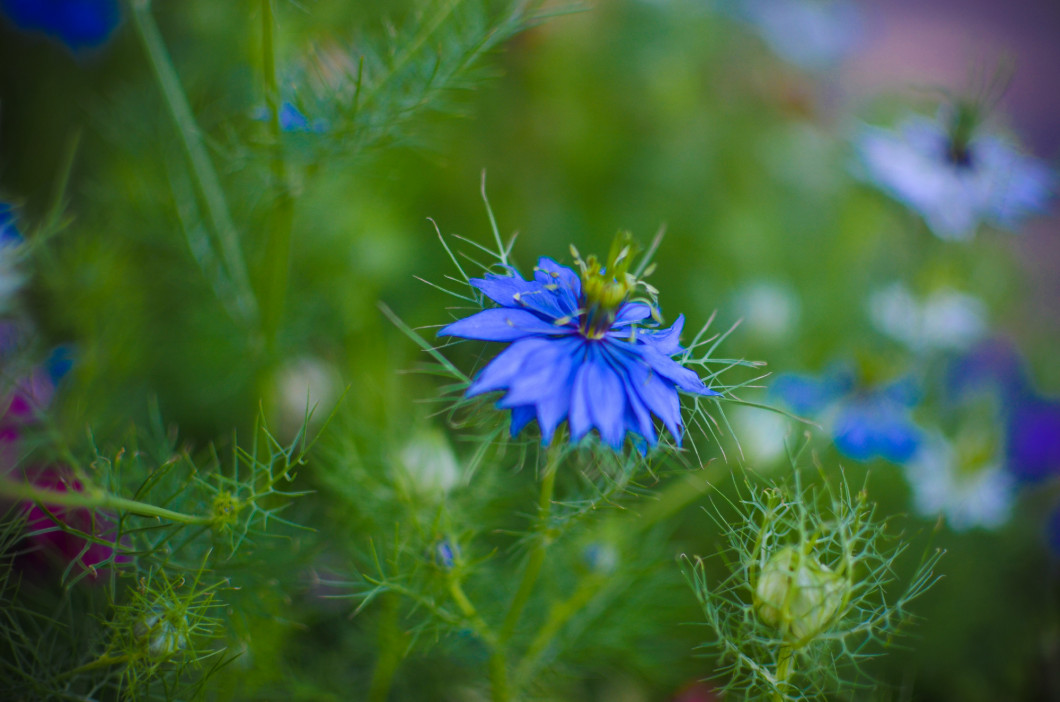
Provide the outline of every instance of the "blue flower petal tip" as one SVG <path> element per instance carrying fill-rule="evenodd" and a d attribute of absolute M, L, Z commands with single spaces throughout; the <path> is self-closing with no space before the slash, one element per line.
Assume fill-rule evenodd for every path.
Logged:
<path fill-rule="evenodd" d="M 16 26 L 24 30 L 40 32 L 58 39 L 74 51 L 99 47 L 107 41 L 122 19 L 118 0 L 0 0 L 0 14 L 4 15 Z"/>
<path fill-rule="evenodd" d="M 655 418 L 680 442 L 683 430 L 678 391 L 705 396 L 720 395 L 706 386 L 697 374 L 672 357 L 682 350 L 677 341 L 684 318 L 662 330 L 651 318 L 654 310 L 646 303 L 631 301 L 595 278 L 585 286 L 578 272 L 542 257 L 532 279 L 524 279 L 512 269 L 469 282 L 497 305 L 445 326 L 438 335 L 510 343 L 474 379 L 467 391 L 468 397 L 496 391 L 505 392 L 497 407 L 511 410 L 511 433 L 517 436 L 532 420 L 538 423 L 545 443 L 550 443 L 558 427 L 566 420 L 573 442 L 595 430 L 606 444 L 619 451 L 628 436 L 636 449 L 643 452 L 658 443 Z M 610 301 L 610 307 L 597 302 Z"/>

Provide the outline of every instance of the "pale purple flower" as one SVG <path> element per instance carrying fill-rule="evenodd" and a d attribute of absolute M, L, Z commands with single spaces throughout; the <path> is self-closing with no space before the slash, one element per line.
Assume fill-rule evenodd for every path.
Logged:
<path fill-rule="evenodd" d="M 934 120 L 916 116 L 907 118 L 894 129 L 865 126 L 858 132 L 855 145 L 860 163 L 855 174 L 879 188 L 921 216 L 932 231 L 943 240 L 965 240 L 971 238 L 981 224 L 1007 229 L 1016 229 L 1027 216 L 1044 211 L 1054 183 L 1053 173 L 1043 163 L 1020 152 L 1011 142 L 977 128 L 962 148 L 956 150 L 944 113 Z"/>

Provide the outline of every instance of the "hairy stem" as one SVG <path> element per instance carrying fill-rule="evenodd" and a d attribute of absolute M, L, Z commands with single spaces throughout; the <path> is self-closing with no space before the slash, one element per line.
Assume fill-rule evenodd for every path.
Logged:
<path fill-rule="evenodd" d="M 230 213 L 220 181 L 207 152 L 204 141 L 150 8 L 150 0 L 133 0 L 132 6 L 133 23 L 147 54 L 167 107 L 179 133 L 197 190 L 205 206 L 212 230 L 217 238 L 228 275 L 240 293 L 239 300 L 241 310 L 246 322 L 254 324 L 258 316 L 257 304 L 250 284 L 245 261 L 239 243 L 238 233 Z"/>
<path fill-rule="evenodd" d="M 521 581 L 504 619 L 490 663 L 494 702 L 506 702 L 510 697 L 505 650 L 518 625 L 523 611 L 531 595 L 544 562 L 547 548 L 550 543 L 549 524 L 558 463 L 563 454 L 563 437 L 555 436 L 548 452 L 538 503 L 538 511 L 533 542 Z"/>
<path fill-rule="evenodd" d="M 71 507 L 80 507 L 90 509 L 110 509 L 148 517 L 154 517 L 186 524 L 210 524 L 213 520 L 212 516 L 189 515 L 146 503 L 119 497 L 98 489 L 81 492 L 71 491 L 60 492 L 39 487 L 26 482 L 18 482 L 7 480 L 0 480 L 0 494 L 19 500 L 27 500 L 48 506 Z"/>
<path fill-rule="evenodd" d="M 792 675 L 794 660 L 794 651 L 791 646 L 783 645 L 780 649 L 775 677 L 776 678 L 777 688 L 773 695 L 774 702 L 783 702 L 788 697 L 784 692 L 788 685 L 788 681 Z"/>
<path fill-rule="evenodd" d="M 373 672 L 368 693 L 368 702 L 386 702 L 398 667 L 401 661 L 405 645 L 405 636 L 397 623 L 400 612 L 400 600 L 396 594 L 388 594 L 383 596 L 383 609 L 379 626 L 378 638 L 379 652 Z"/>
<path fill-rule="evenodd" d="M 514 633 L 524 608 L 532 592 L 544 562 L 546 550 L 551 540 L 548 531 L 558 460 L 562 453 L 559 441 L 555 441 L 549 451 L 541 486 L 538 507 L 538 514 L 535 530 L 535 536 L 522 579 L 505 617 L 500 634 L 501 643 L 507 642 Z"/>
<path fill-rule="evenodd" d="M 268 115 L 268 127 L 271 145 L 270 167 L 273 195 L 273 211 L 267 219 L 267 229 L 260 283 L 263 311 L 263 326 L 266 342 L 270 347 L 274 345 L 282 316 L 288 282 L 294 206 L 285 160 L 280 120 L 281 98 L 276 73 L 273 0 L 262 0 L 262 59 L 265 99 Z"/>

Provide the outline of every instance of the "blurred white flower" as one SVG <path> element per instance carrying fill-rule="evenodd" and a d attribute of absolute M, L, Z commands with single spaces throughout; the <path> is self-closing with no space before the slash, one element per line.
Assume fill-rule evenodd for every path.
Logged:
<path fill-rule="evenodd" d="M 795 329 L 801 313 L 801 303 L 796 291 L 790 286 L 773 280 L 759 280 L 750 283 L 737 293 L 734 302 L 734 310 L 742 319 L 741 327 L 745 332 L 754 336 L 763 341 L 774 343 L 787 339 Z"/>
<path fill-rule="evenodd" d="M 777 464 L 781 458 L 787 455 L 786 440 L 791 428 L 790 421 L 781 413 L 744 406 L 738 406 L 726 412 L 748 465 L 754 469 L 767 470 Z"/>
<path fill-rule="evenodd" d="M 1015 479 L 1005 469 L 1002 457 L 996 454 L 968 456 L 940 434 L 935 434 L 923 442 L 917 453 L 903 468 L 907 481 L 913 490 L 915 510 L 924 516 L 932 517 L 941 513 L 954 531 L 961 531 L 978 527 L 990 529 L 999 527 L 1009 519 L 1015 494 Z"/>
<path fill-rule="evenodd" d="M 293 439 L 302 428 L 308 411 L 313 413 L 309 419 L 309 428 L 318 426 L 328 415 L 339 396 L 340 380 L 334 368 L 319 358 L 307 356 L 291 360 L 281 367 L 275 374 L 268 405 L 270 428 L 277 437 L 285 441 Z"/>
<path fill-rule="evenodd" d="M 937 289 L 922 299 L 917 299 L 903 282 L 895 282 L 869 295 L 868 306 L 870 320 L 879 331 L 915 351 L 966 349 L 984 337 L 988 329 L 986 307 L 980 298 L 948 288 Z"/>
<path fill-rule="evenodd" d="M 460 471 L 456 458 L 444 433 L 436 429 L 423 429 L 416 432 L 400 451 L 397 460 L 403 472 L 404 481 L 411 493 L 430 498 L 441 498 L 456 486 L 460 479 Z"/>
<path fill-rule="evenodd" d="M 860 161 L 856 174 L 875 185 L 923 217 L 929 228 L 942 239 L 963 240 L 971 238 L 981 222 L 1013 230 L 1027 215 L 1044 210 L 1053 185 L 1053 174 L 1044 164 L 1019 152 L 1015 146 L 995 136 L 977 129 L 968 136 L 957 135 L 948 123 L 945 110 L 933 121 L 917 116 L 908 118 L 893 130 L 864 126 L 857 135 L 855 145 Z"/>

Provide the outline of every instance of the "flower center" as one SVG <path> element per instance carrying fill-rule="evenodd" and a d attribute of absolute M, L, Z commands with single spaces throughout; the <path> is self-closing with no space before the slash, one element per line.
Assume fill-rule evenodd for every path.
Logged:
<path fill-rule="evenodd" d="M 975 105 L 969 102 L 958 102 L 953 108 L 948 120 L 947 128 L 948 132 L 944 156 L 948 162 L 960 170 L 971 169 L 974 165 L 974 161 L 971 143 L 973 135 L 980 121 L 979 111 Z"/>
<path fill-rule="evenodd" d="M 583 261 L 572 246 L 572 251 L 581 274 L 582 284 L 582 294 L 579 303 L 581 312 L 580 327 L 582 335 L 589 339 L 600 339 L 610 330 L 614 323 L 619 309 L 626 302 L 637 285 L 637 278 L 628 271 L 635 250 L 629 233 L 621 233 L 613 243 L 607 260 L 604 265 L 593 255 Z"/>

